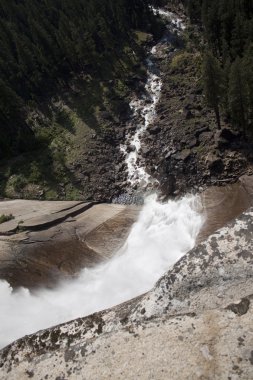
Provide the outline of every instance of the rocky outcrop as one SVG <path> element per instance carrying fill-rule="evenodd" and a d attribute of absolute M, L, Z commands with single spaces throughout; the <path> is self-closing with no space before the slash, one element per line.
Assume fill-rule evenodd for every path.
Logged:
<path fill-rule="evenodd" d="M 201 43 L 201 34 L 196 27 L 192 26 L 178 37 L 175 41 L 171 39 L 162 59 L 157 61 L 157 68 L 161 71 L 163 84 L 161 95 L 157 108 L 157 116 L 153 124 L 148 128 L 142 142 L 149 154 L 144 157 L 148 172 L 160 181 L 163 193 L 171 196 L 185 193 L 185 192 L 213 185 L 220 185 L 236 182 L 242 174 L 253 174 L 252 157 L 252 146 L 250 141 L 246 142 L 241 131 L 234 131 L 223 114 L 222 121 L 222 130 L 218 130 L 214 112 L 207 107 L 201 79 L 201 71 L 202 57 L 199 47 Z"/>
<path fill-rule="evenodd" d="M 152 291 L 143 296 L 109 310 L 67 323 L 23 338 L 2 350 L 0 355 L 1 379 L 83 379 L 137 379 L 251 379 L 253 371 L 253 353 L 252 349 L 253 273 L 253 209 L 249 209 L 236 220 L 209 237 L 207 241 L 199 245 L 186 255 L 160 279 Z"/>
<path fill-rule="evenodd" d="M 139 211 L 138 207 L 129 206 L 75 202 L 60 202 L 17 200 L 0 202 L 0 214 L 12 214 L 14 219 L 0 225 L 0 279 L 5 279 L 14 287 L 22 286 L 32 288 L 43 285 L 53 286 L 61 279 L 72 277 L 85 267 L 90 267 L 110 257 L 120 248 L 137 216 Z"/>
<path fill-rule="evenodd" d="M 83 212 L 92 207 L 94 203 L 90 202 L 88 203 L 72 201 L 67 202 L 61 201 L 56 202 L 44 201 L 46 202 L 29 200 L 13 200 L 9 201 L 0 202 L 0 211 L 1 215 L 7 215 L 11 212 L 12 219 L 4 223 L 0 224 L 0 236 L 10 235 L 17 232 L 28 230 L 41 230 L 60 223 L 70 217 L 73 217 Z"/>

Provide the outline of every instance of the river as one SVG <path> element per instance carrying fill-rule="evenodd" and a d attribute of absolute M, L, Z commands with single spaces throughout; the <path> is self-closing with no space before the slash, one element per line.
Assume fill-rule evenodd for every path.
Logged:
<path fill-rule="evenodd" d="M 7 282 L 0 281 L 1 312 L 0 317 L 0 346 L 2 347 L 23 336 L 54 325 L 108 308 L 133 298 L 150 290 L 161 276 L 188 251 L 194 247 L 197 239 L 202 240 L 219 226 L 220 220 L 225 218 L 213 219 L 211 225 L 205 225 L 205 215 L 213 215 L 224 199 L 221 193 L 220 198 L 207 195 L 202 197 L 190 195 L 176 201 L 171 200 L 161 204 L 158 200 L 157 195 L 154 193 L 147 196 L 138 220 L 133 226 L 127 240 L 123 246 L 113 258 L 93 268 L 82 270 L 77 279 L 62 283 L 52 290 L 46 289 L 40 289 L 32 293 L 27 289 L 23 288 L 13 291 Z M 162 84 L 162 80 L 155 64 L 156 56 L 161 48 L 166 47 L 167 41 L 166 36 L 150 50 L 147 61 L 147 80 L 145 93 L 134 99 L 130 105 L 133 112 L 133 119 L 141 117 L 142 121 L 138 126 L 134 135 L 129 134 L 125 143 L 121 148 L 124 153 L 128 171 L 129 186 L 140 188 L 144 191 L 156 187 L 156 181 L 145 171 L 145 166 L 139 156 L 142 147 L 141 136 L 156 116 L 156 106 L 159 100 Z M 158 11 L 162 16 L 170 20 L 169 27 L 180 33 L 184 26 L 181 20 L 164 11 Z M 132 146 L 131 152 L 127 153 L 127 144 Z M 205 205 L 206 199 L 209 206 L 210 213 Z M 203 213 L 203 208 L 208 211 Z"/>

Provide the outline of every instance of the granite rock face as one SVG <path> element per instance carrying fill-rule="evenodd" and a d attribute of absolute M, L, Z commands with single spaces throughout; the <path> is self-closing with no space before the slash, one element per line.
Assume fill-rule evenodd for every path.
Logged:
<path fill-rule="evenodd" d="M 29 288 L 35 288 L 41 286 L 54 286 L 60 280 L 70 278 L 75 275 L 84 267 L 90 267 L 111 257 L 120 247 L 127 236 L 133 223 L 137 219 L 139 208 L 134 206 L 130 206 L 76 202 L 15 200 L 11 201 L 0 202 L 0 215 L 13 213 L 14 219 L 0 225 L 0 279 L 5 280 L 13 287 L 23 286 Z"/>
<path fill-rule="evenodd" d="M 0 379 L 18 379 L 138 379 L 253 379 L 253 326 L 252 322 L 253 300 L 253 209 L 249 209 L 236 220 L 214 234 L 187 254 L 170 270 L 163 276 L 149 293 L 111 309 L 85 318 L 76 320 L 23 338 L 2 350 L 0 354 Z"/>

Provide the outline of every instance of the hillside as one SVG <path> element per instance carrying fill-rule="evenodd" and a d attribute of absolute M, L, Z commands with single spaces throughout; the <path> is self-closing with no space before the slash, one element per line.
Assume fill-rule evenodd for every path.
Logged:
<path fill-rule="evenodd" d="M 253 5 L 251 0 L 118 0 L 4 0 L 0 6 L 0 164 L 0 379 L 134 379 L 206 379 L 223 380 L 252 379 L 253 223 L 253 47 Z"/>
<path fill-rule="evenodd" d="M 144 51 L 143 47 L 151 31 L 159 34 L 159 22 L 150 10 L 146 1 L 92 1 L 86 0 L 66 1 L 13 1 L 1 2 L 0 23 L 0 39 L 2 48 L 0 55 L 0 79 L 1 83 L 0 106 L 0 176 L 1 180 L 0 195 L 10 197 L 37 198 L 56 199 L 96 198 L 95 186 L 87 183 L 91 175 L 97 185 L 101 176 L 98 166 L 103 166 L 106 155 L 109 167 L 99 169 L 113 173 L 107 182 L 102 180 L 101 187 L 106 188 L 115 182 L 115 172 L 113 167 L 120 162 L 117 141 L 121 132 L 122 123 L 129 111 L 127 96 L 135 84 L 136 78 L 145 78 L 145 71 L 142 64 Z M 96 156 L 96 150 L 100 155 L 96 167 L 92 163 Z M 89 150 L 93 156 L 89 158 Z"/>
<path fill-rule="evenodd" d="M 0 120 L 0 196 L 12 198 L 78 200 L 110 200 L 131 190 L 127 181 L 127 171 L 120 145 L 124 143 L 129 132 L 133 133 L 136 127 L 131 121 L 133 116 L 129 104 L 134 97 L 145 91 L 146 73 L 147 68 L 144 60 L 152 40 L 160 36 L 165 22 L 153 13 L 148 3 L 141 0 L 113 2 L 80 0 L 59 2 L 50 1 L 34 2 L 13 1 L 1 3 L 1 27 L 0 38 L 2 46 L 0 64 L 1 69 Z M 253 102 L 252 5 L 249 1 L 233 1 L 232 5 L 225 1 L 191 0 L 181 2 L 156 0 L 149 2 L 156 7 L 165 6 L 190 20 L 186 31 L 172 41 L 170 49 L 158 65 L 164 79 L 161 99 L 158 108 L 157 128 L 145 137 L 146 146 L 139 159 L 146 162 L 148 171 L 161 181 L 163 191 L 168 195 L 184 191 L 189 188 L 237 180 L 244 173 L 251 174 Z M 179 158 L 170 160 L 169 152 L 175 152 Z M 187 169 L 182 172 L 181 163 Z M 217 134 L 221 127 L 226 129 Z"/>

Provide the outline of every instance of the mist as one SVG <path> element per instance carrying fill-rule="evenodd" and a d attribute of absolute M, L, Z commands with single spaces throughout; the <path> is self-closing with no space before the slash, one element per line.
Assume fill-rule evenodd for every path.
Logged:
<path fill-rule="evenodd" d="M 5 280 L 0 282 L 1 309 L 0 314 L 0 346 L 2 347 L 23 336 L 51 326 L 93 313 L 113 306 L 142 294 L 152 288 L 157 280 L 179 259 L 194 246 L 197 235 L 203 222 L 201 215 L 197 213 L 195 205 L 199 198 L 191 197 L 186 197 L 178 201 L 171 201 L 162 204 L 157 201 L 157 197 L 153 195 L 147 198 L 138 220 L 133 226 L 128 238 L 122 248 L 112 259 L 93 268 L 82 270 L 77 279 L 59 284 L 54 290 L 42 289 L 32 293 L 27 289 L 22 288 L 14 291 Z"/>

